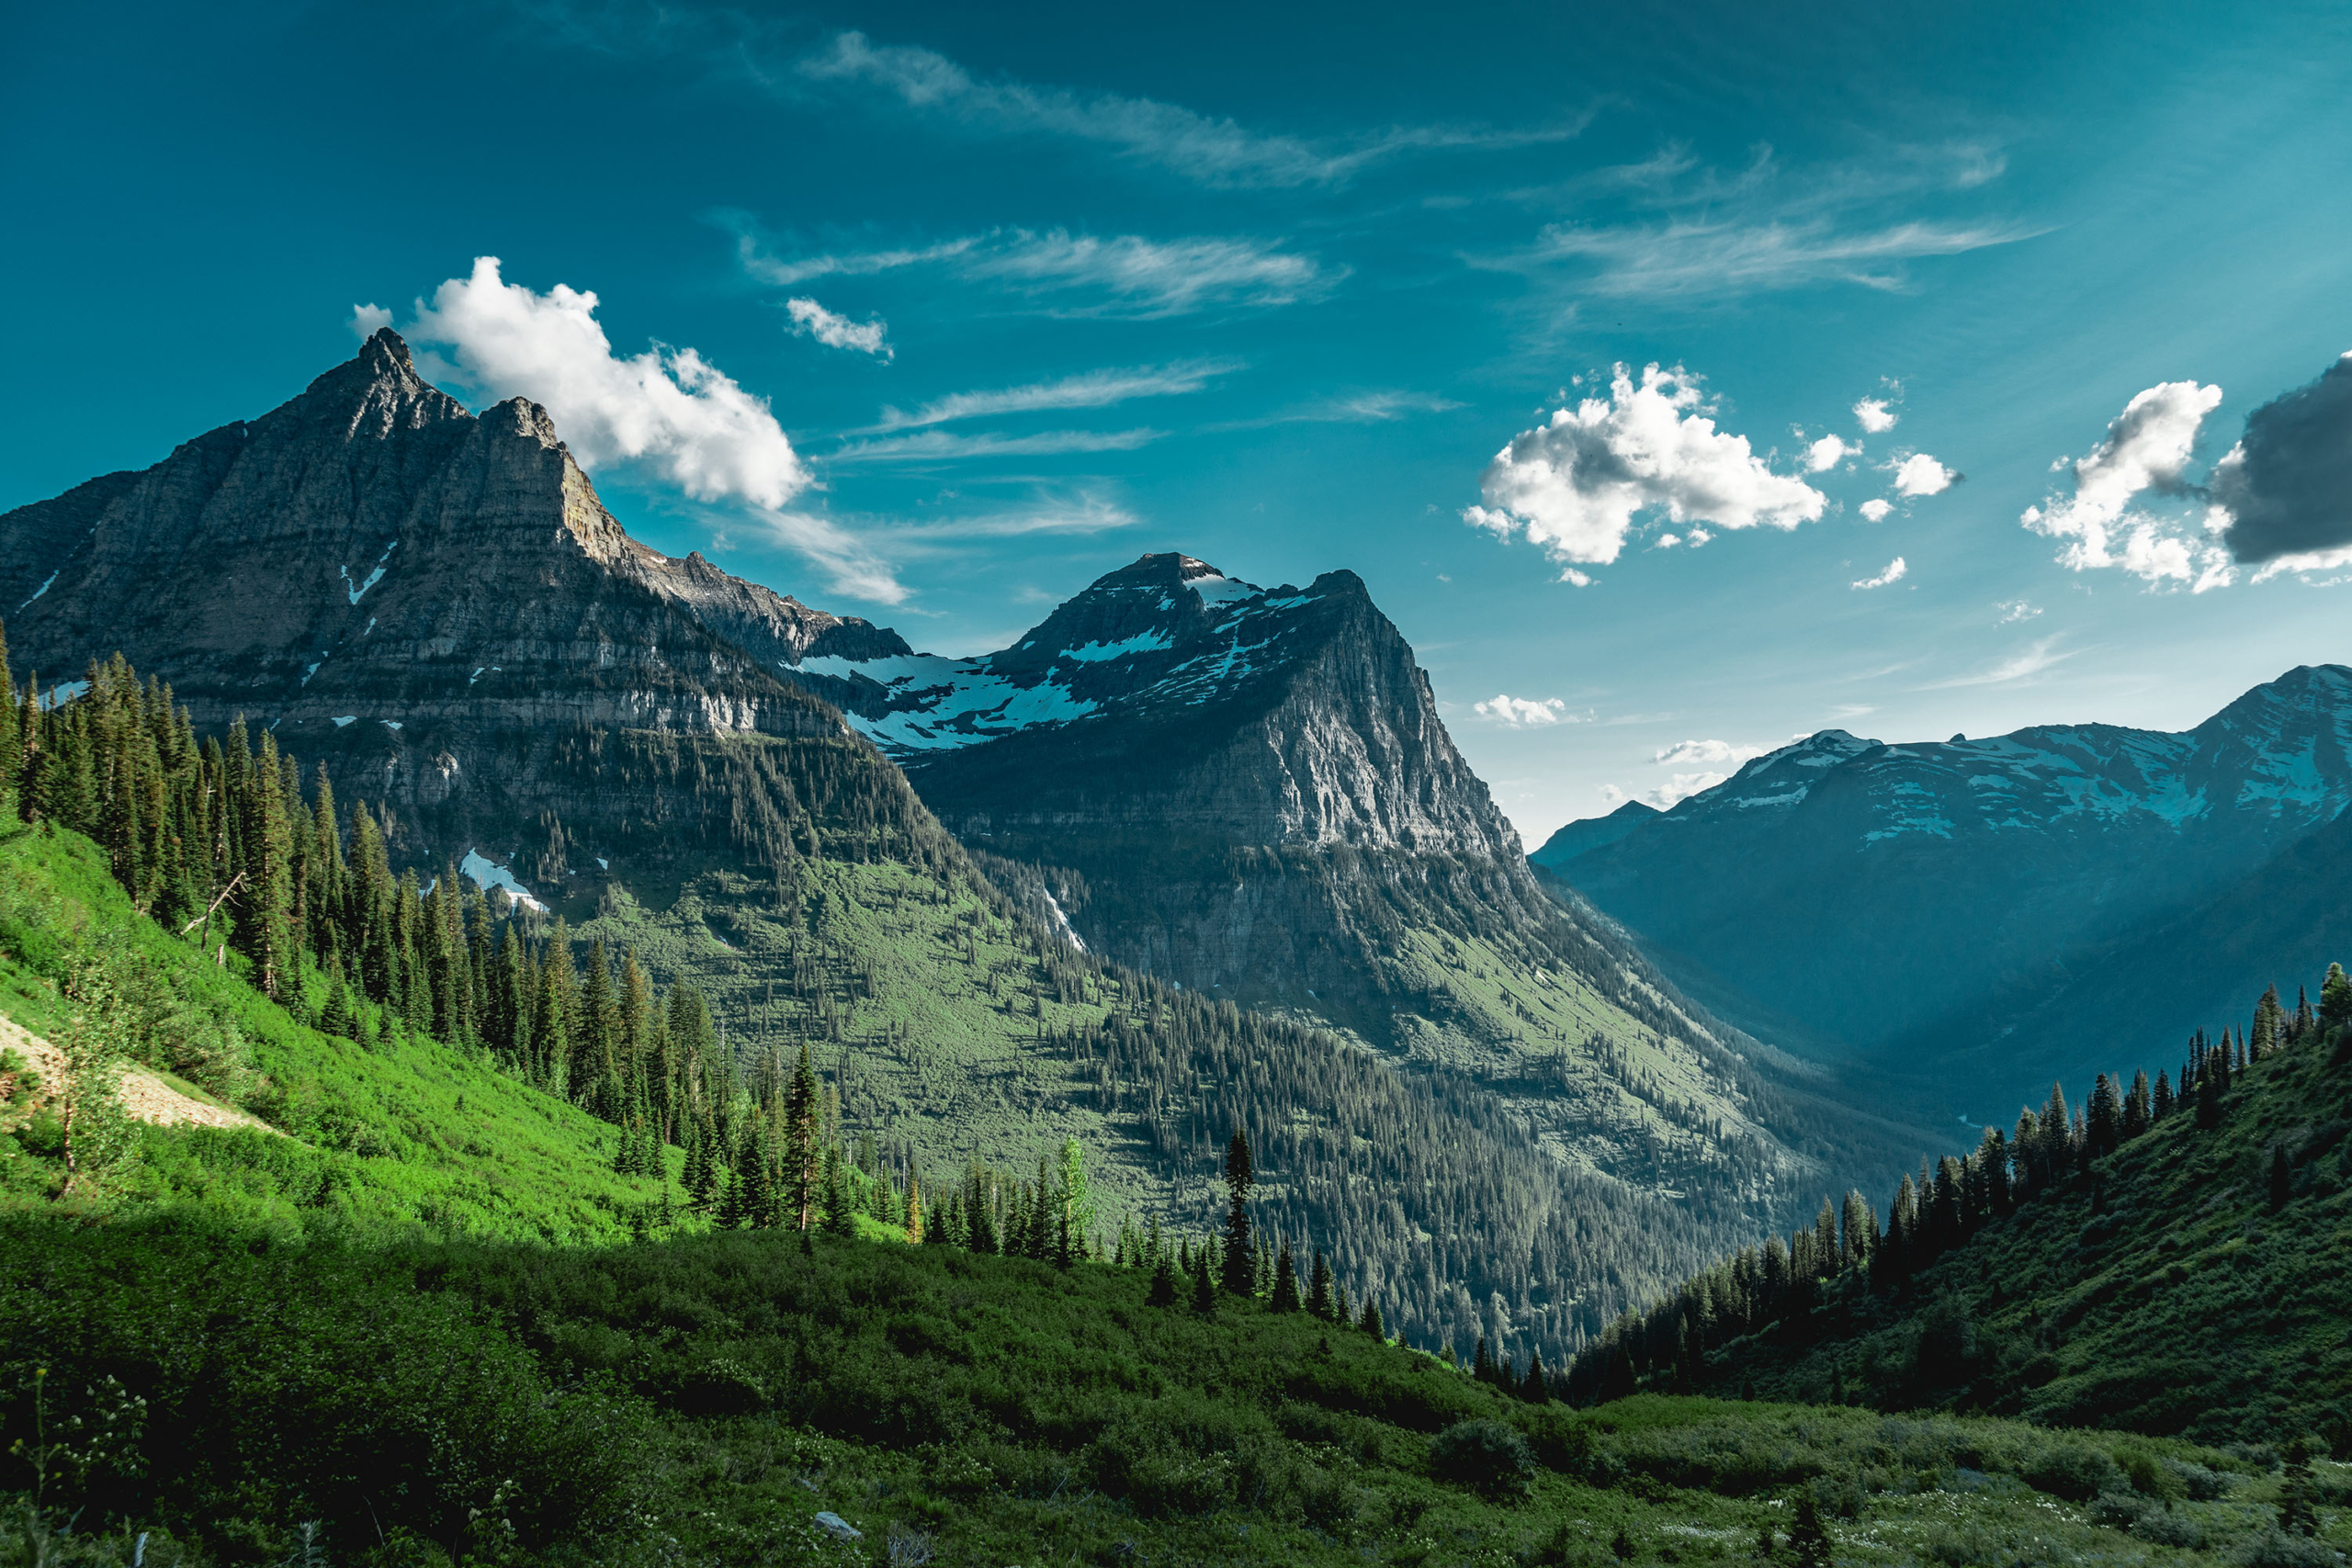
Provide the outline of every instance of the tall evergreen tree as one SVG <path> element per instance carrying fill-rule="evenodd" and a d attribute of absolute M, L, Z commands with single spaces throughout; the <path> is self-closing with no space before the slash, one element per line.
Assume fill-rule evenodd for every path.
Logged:
<path fill-rule="evenodd" d="M 1211 1261 L 1212 1246 L 1204 1245 L 1196 1253 L 1193 1283 L 1193 1305 L 1195 1312 L 1204 1316 L 1212 1314 L 1216 1305 L 1217 1285 Z"/>
<path fill-rule="evenodd" d="M 1250 1239 L 1250 1218 L 1248 1206 L 1254 1178 L 1250 1145 L 1245 1133 L 1237 1129 L 1229 1141 L 1223 1172 L 1228 1193 L 1228 1213 L 1224 1240 L 1223 1286 L 1229 1293 L 1244 1297 L 1254 1295 L 1255 1282 Z"/>
<path fill-rule="evenodd" d="M 1368 1292 L 1357 1327 L 1376 1339 L 1385 1339 L 1385 1325 L 1375 1302 Z"/>
<path fill-rule="evenodd" d="M 1271 1309 L 1278 1314 L 1300 1311 L 1301 1303 L 1296 1274 L 1290 1246 L 1286 1238 L 1281 1245 L 1276 1262 L 1271 1296 Z"/>
<path fill-rule="evenodd" d="M 1547 1403 L 1554 1397 L 1544 1366 L 1539 1347 L 1532 1349 L 1529 1366 L 1521 1389 L 1521 1396 L 1531 1403 Z"/>
<path fill-rule="evenodd" d="M 2331 963 L 2323 985 L 2317 1017 L 2318 1026 L 2324 1032 L 2330 1032 L 2352 1022 L 2352 977 L 2348 977 L 2340 963 Z"/>
<path fill-rule="evenodd" d="M 820 1159 L 819 1092 L 808 1042 L 803 1040 L 785 1102 L 786 1123 L 784 1136 L 785 1197 L 795 1224 L 805 1233 L 812 1223 Z"/>
<path fill-rule="evenodd" d="M 2166 1073 L 2160 1070 L 2154 1090 L 2151 1105 L 2152 1122 L 2164 1121 L 2176 1109 L 2174 1094 Z"/>
<path fill-rule="evenodd" d="M 1329 1321 L 1334 1317 L 1334 1277 L 1325 1256 L 1319 1247 L 1316 1252 L 1312 1267 L 1306 1308 L 1314 1316 Z"/>

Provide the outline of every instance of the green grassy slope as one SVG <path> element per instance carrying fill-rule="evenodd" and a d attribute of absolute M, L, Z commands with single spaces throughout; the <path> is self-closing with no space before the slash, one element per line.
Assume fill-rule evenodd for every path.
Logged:
<path fill-rule="evenodd" d="M 103 852 L 81 835 L 23 826 L 6 812 L 0 829 L 0 1011 L 35 1033 L 53 1037 L 74 1006 L 61 988 L 80 965 L 98 964 L 123 999 L 134 1058 L 256 1115 L 285 1134 L 209 1129 L 145 1129 L 136 1154 L 69 1203 L 93 1210 L 188 1201 L 258 1222 L 315 1228 L 322 1220 L 553 1241 L 612 1239 L 659 1199 L 655 1183 L 611 1173 L 616 1129 L 455 1049 L 393 1029 L 368 1048 L 299 1025 L 229 968 L 137 912 L 108 872 Z M 51 1121 L 36 1116 L 15 1136 L 0 1136 L 0 1203 L 47 1203 L 64 1183 Z"/>
<path fill-rule="evenodd" d="M 1144 1272 L 1085 1263 L 1070 1270 L 941 1248 L 820 1241 L 811 1256 L 774 1234 L 716 1235 L 599 1249 L 424 1244 L 385 1250 L 247 1246 L 189 1225 L 78 1229 L 20 1216 L 0 1220 L 0 1283 L 19 1287 L 0 1292 L 0 1436 L 29 1436 L 33 1397 L 23 1347 L 42 1347 L 52 1422 L 118 1412 L 120 1431 L 44 1500 L 54 1514 L 79 1507 L 88 1562 L 126 1562 L 131 1529 L 152 1529 L 147 1562 L 275 1562 L 294 1554 L 306 1519 L 329 1561 L 670 1563 L 1602 1563 L 1748 1562 L 1767 1527 L 1783 1542 L 1810 1496 L 1839 1562 L 2215 1562 L 2260 1540 L 2280 1485 L 2258 1455 L 2225 1455 L 2164 1440 L 2046 1432 L 2011 1422 L 1643 1396 L 1586 1413 L 1512 1399 L 1429 1358 L 1315 1319 L 1225 1297 L 1211 1314 L 1148 1304 Z M 2322 1527 L 2330 1542 L 2352 1537 L 2340 1469 L 2321 1467 Z M 854 1542 L 826 1533 L 820 1511 L 862 1532 Z M 28 1486 L 17 1460 L 0 1486 Z"/>
<path fill-rule="evenodd" d="M 2237 1076 L 2217 1127 L 2203 1131 L 2184 1109 L 2098 1162 L 2088 1173 L 2034 1197 L 2006 1220 L 1994 1220 L 1894 1293 L 1864 1290 L 1850 1275 L 1801 1321 L 1782 1321 L 1710 1357 L 1707 1386 L 1818 1394 L 1837 1376 L 1864 1397 L 1893 1405 L 1938 1404 L 2014 1414 L 2049 1424 L 2098 1423 L 2216 1439 L 2275 1440 L 2307 1433 L 2352 1454 L 2352 1033 L 2324 1041 L 2316 1031 Z M 2276 1150 L 2288 1157 L 2286 1202 L 2274 1208 L 2270 1180 Z"/>

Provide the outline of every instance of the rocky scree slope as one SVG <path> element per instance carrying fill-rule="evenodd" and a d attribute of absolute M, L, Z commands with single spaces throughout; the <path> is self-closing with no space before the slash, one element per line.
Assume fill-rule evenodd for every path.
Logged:
<path fill-rule="evenodd" d="M 2053 1068 L 2071 1078 L 2106 1065 L 2081 1054 L 2122 1026 L 2143 1038 L 2180 1036 L 2233 1012 L 2242 996 L 2321 965 L 2352 910 L 2345 808 L 2352 799 L 2352 668 L 2301 667 L 2251 691 L 2195 729 L 2171 734 L 2095 724 L 2032 727 L 1996 738 L 1892 745 L 1830 729 L 1748 762 L 1734 778 L 1601 842 L 1589 823 L 1570 824 L 1532 858 L 1637 933 L 1645 951 L 1690 992 L 1735 1020 L 1790 1039 L 1809 1025 L 1816 1046 L 1928 1065 L 1917 1092 L 1948 1112 L 1962 1066 L 1969 1112 L 1981 1118 L 2036 1091 Z"/>
<path fill-rule="evenodd" d="M 843 707 L 854 726 L 899 762 L 940 821 L 1090 948 L 1199 992 L 1330 1021 L 1402 1061 L 1495 1087 L 1561 1156 L 1669 1189 L 1729 1179 L 1762 1204 L 1835 1166 L 1820 1090 L 1777 1055 L 1690 1007 L 1590 909 L 1549 897 L 1527 869 L 1517 837 L 1450 739 L 1410 648 L 1351 571 L 1328 572 L 1306 586 L 1264 589 L 1172 552 L 1147 557 L 1094 582 L 1010 648 L 977 658 L 804 656 L 787 672 Z M 1858 1139 L 1865 1163 L 1907 1139 L 1874 1125 Z"/>

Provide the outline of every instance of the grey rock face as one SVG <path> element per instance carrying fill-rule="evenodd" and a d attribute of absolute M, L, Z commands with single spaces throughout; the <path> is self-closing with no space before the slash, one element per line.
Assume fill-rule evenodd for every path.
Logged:
<path fill-rule="evenodd" d="M 581 824 L 605 808 L 593 784 L 559 788 L 553 753 L 582 731 L 850 739 L 836 712 L 762 670 L 760 660 L 702 615 L 787 647 L 859 638 L 859 627 L 728 577 L 697 558 L 672 562 L 630 538 L 601 503 L 542 409 L 518 398 L 475 416 L 418 378 L 401 340 L 386 330 L 292 400 L 261 418 L 209 432 L 141 473 L 113 475 L 0 517 L 0 598 L 17 665 L 65 680 L 116 651 L 171 683 L 202 726 L 246 714 L 274 728 L 282 749 L 328 761 L 344 794 L 390 802 L 437 848 L 461 853 L 473 832 L 503 844 L 543 811 Z"/>
<path fill-rule="evenodd" d="M 1091 585 L 1006 650 L 962 662 L 926 656 L 805 660 L 795 676 L 844 703 L 853 724 L 899 761 L 932 811 L 971 847 L 1057 871 L 1062 908 L 1089 944 L 1185 985 L 1248 1001 L 1286 1002 L 1337 1016 L 1380 1037 L 1393 1010 L 1428 1001 L 1390 983 L 1387 947 L 1399 921 L 1486 919 L 1534 933 L 1569 919 L 1533 883 L 1516 835 L 1448 736 L 1413 651 L 1351 571 L 1329 572 L 1304 588 L 1259 589 L 1192 557 L 1149 555 Z"/>

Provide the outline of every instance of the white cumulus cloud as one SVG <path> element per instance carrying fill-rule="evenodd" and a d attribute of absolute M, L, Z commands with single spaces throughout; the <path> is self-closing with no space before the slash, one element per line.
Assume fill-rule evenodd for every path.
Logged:
<path fill-rule="evenodd" d="M 894 349 L 886 342 L 887 325 L 877 315 L 862 323 L 826 309 L 813 298 L 797 297 L 786 299 L 786 309 L 797 332 L 827 346 L 853 350 L 888 360 L 894 357 Z"/>
<path fill-rule="evenodd" d="M 1893 467 L 1894 488 L 1899 494 L 1912 498 L 1931 496 L 1943 492 L 1962 477 L 1926 453 L 1915 453 Z"/>
<path fill-rule="evenodd" d="M 617 355 L 596 317 L 597 294 L 559 284 L 545 294 L 502 280 L 499 258 L 483 256 L 467 277 L 445 279 L 429 300 L 415 300 L 409 338 L 449 350 L 452 361 L 421 355 L 420 368 L 498 400 L 522 396 L 546 408 L 574 458 L 589 472 L 617 465 L 703 502 L 735 502 L 759 529 L 818 566 L 839 592 L 882 603 L 899 603 L 907 594 L 886 563 L 858 537 L 823 515 L 786 510 L 812 479 L 763 399 L 751 393 L 693 349 L 656 344 L 634 356 Z"/>
<path fill-rule="evenodd" d="M 1640 797 L 1645 803 L 1661 810 L 1668 809 L 1684 799 L 1724 783 L 1729 775 L 1717 770 L 1674 774 L 1668 783 L 1644 792 Z"/>
<path fill-rule="evenodd" d="M 2000 602 L 1995 607 L 2003 613 L 1996 625 L 2014 624 L 2038 617 L 2044 613 L 2041 608 L 2023 600 Z"/>
<path fill-rule="evenodd" d="M 1474 704 L 1474 710 L 1478 716 L 1515 727 L 1580 721 L 1579 716 L 1566 713 L 1566 704 L 1561 699 L 1531 700 L 1498 694 L 1494 698 Z"/>
<path fill-rule="evenodd" d="M 576 458 L 587 468 L 616 462 L 632 463 L 698 500 L 732 499 L 778 508 L 808 485 L 810 477 L 763 400 L 747 391 L 691 348 L 653 347 L 628 358 L 616 355 L 595 314 L 598 296 L 560 284 L 545 295 L 502 280 L 498 257 L 478 257 L 469 277 L 445 280 L 429 301 L 418 300 L 409 337 L 454 351 L 453 378 L 497 400 L 520 395 L 546 406 Z"/>
<path fill-rule="evenodd" d="M 1804 460 L 1807 471 L 1818 473 L 1832 469 L 1848 457 L 1860 456 L 1862 449 L 1859 445 L 1849 444 L 1838 434 L 1830 434 L 1813 442 L 1805 447 Z"/>
<path fill-rule="evenodd" d="M 1653 513 L 1678 525 L 1702 522 L 1731 530 L 1764 525 L 1787 530 L 1823 515 L 1825 495 L 1796 479 L 1774 473 L 1745 436 L 1719 431 L 1694 376 L 1652 364 L 1636 384 L 1623 365 L 1616 366 L 1608 399 L 1586 398 L 1575 408 L 1560 407 L 1547 423 L 1521 433 L 1495 457 L 1481 478 L 1483 505 L 1464 509 L 1462 519 L 1508 538 L 1520 530 L 1557 561 L 1603 565 L 1617 559 L 1637 513 Z"/>
<path fill-rule="evenodd" d="M 1685 739 L 1657 752 L 1653 760 L 1658 765 L 1718 765 L 1736 764 L 1766 754 L 1768 748 L 1750 745 L 1736 745 L 1718 739 Z"/>
<path fill-rule="evenodd" d="M 2153 584 L 2168 581 L 2191 584 L 2197 592 L 2227 584 L 2235 575 L 2225 549 L 2184 535 L 2178 524 L 2132 509 L 2143 493 L 2178 494 L 2203 421 L 2220 402 L 2223 389 L 2186 380 L 2152 386 L 2132 397 L 2097 448 L 2072 464 L 2075 494 L 2027 509 L 2019 522 L 2030 530 L 2067 542 L 2058 560 L 2075 571 L 2117 568 Z"/>
<path fill-rule="evenodd" d="M 1864 398 L 1856 403 L 1851 411 L 1865 434 L 1879 434 L 1893 429 L 1901 417 L 1890 408 L 1888 400 Z"/>
<path fill-rule="evenodd" d="M 355 335 L 364 342 L 377 331 L 393 325 L 393 312 L 370 303 L 364 305 L 356 305 L 349 325 Z"/>
<path fill-rule="evenodd" d="M 1853 590 L 1872 590 L 1887 586 L 1904 578 L 1907 572 L 1906 561 L 1900 556 L 1893 559 L 1885 569 L 1875 577 L 1854 581 L 1850 585 Z"/>
<path fill-rule="evenodd" d="M 1883 522 L 1893 511 L 1892 503 L 1883 498 L 1873 498 L 1861 503 L 1859 510 L 1866 521 L 1873 524 Z"/>

